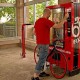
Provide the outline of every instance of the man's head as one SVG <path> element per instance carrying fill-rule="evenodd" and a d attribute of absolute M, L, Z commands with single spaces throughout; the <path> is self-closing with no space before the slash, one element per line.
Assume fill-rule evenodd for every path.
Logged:
<path fill-rule="evenodd" d="M 48 18 L 49 18 L 51 14 L 51 10 L 49 8 L 45 8 L 43 13 L 43 17 Z"/>

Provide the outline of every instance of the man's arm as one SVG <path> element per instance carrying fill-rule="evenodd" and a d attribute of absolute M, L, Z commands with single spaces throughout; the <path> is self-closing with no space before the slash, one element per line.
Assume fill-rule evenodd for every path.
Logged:
<path fill-rule="evenodd" d="M 55 23 L 53 26 L 53 28 L 62 28 L 62 26 L 66 20 L 69 16 L 69 14 L 67 12 L 64 17 L 61 21 L 61 22 L 57 24 Z"/>
<path fill-rule="evenodd" d="M 33 30 L 33 34 L 36 35 L 35 31 L 35 27 Z"/>

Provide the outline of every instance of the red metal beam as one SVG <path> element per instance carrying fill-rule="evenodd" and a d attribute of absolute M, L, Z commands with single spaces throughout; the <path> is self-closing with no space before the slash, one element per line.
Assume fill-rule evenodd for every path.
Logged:
<path fill-rule="evenodd" d="M 26 55 L 25 48 L 25 25 L 27 24 L 23 24 L 22 27 L 22 57 L 25 58 L 25 53 Z"/>
<path fill-rule="evenodd" d="M 24 59 L 26 57 L 25 54 L 26 54 L 25 47 L 25 29 L 26 25 L 32 25 L 30 24 L 23 24 L 22 27 L 22 55 L 21 55 Z"/>

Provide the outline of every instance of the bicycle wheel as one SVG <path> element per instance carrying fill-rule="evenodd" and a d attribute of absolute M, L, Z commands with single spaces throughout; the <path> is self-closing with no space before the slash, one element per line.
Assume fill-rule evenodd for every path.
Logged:
<path fill-rule="evenodd" d="M 55 51 L 57 52 L 53 51 L 51 57 L 50 66 L 50 70 L 53 76 L 56 78 L 60 79 L 64 77 L 66 73 L 67 69 L 67 63 L 66 58 L 64 54 L 57 51 Z"/>
<path fill-rule="evenodd" d="M 34 50 L 34 60 L 36 64 L 37 64 L 37 63 L 39 59 L 39 52 L 37 51 L 39 51 L 37 47 L 37 45 Z"/>

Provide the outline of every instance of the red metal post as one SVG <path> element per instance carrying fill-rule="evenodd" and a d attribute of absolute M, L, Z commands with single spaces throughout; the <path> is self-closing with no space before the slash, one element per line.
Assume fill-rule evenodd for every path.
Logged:
<path fill-rule="evenodd" d="M 26 55 L 25 48 L 25 25 L 27 24 L 23 24 L 22 27 L 22 57 L 25 58 L 25 53 Z"/>

